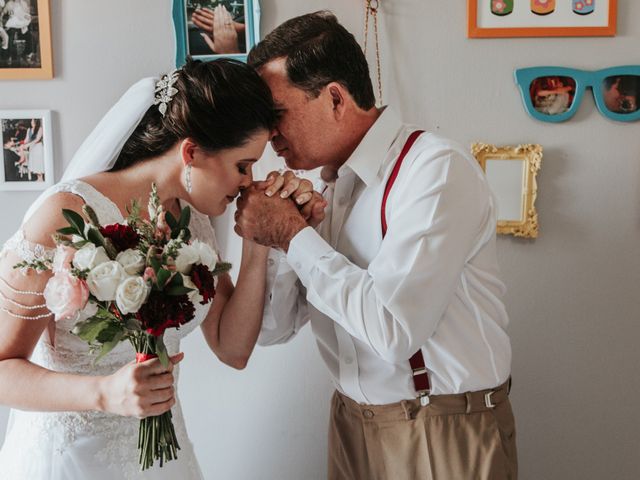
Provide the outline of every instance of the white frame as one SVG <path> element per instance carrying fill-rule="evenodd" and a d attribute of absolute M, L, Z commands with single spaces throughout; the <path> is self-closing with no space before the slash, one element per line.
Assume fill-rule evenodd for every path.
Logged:
<path fill-rule="evenodd" d="M 2 143 L 2 164 L 0 170 L 0 191 L 39 191 L 44 190 L 54 184 L 54 170 L 53 151 L 51 125 L 51 110 L 0 110 L 0 121 L 6 119 L 11 120 L 22 119 L 29 120 L 35 118 L 41 119 L 43 130 L 43 142 L 45 169 L 45 182 L 23 181 L 5 181 L 4 156 L 4 140 Z"/>

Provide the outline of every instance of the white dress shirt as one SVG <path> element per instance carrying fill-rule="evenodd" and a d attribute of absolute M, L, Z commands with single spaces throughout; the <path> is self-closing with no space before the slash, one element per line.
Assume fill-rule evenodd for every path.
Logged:
<path fill-rule="evenodd" d="M 326 189 L 327 215 L 317 231 L 308 226 L 292 239 L 287 255 L 273 250 L 269 260 L 268 297 L 259 343 L 265 345 L 287 342 L 309 321 L 321 353 L 338 390 L 361 404 L 385 404 L 416 397 L 408 359 L 421 348 L 429 374 L 433 394 L 461 393 L 499 386 L 510 376 L 511 344 L 505 330 L 509 320 L 501 299 L 505 285 L 500 281 L 495 249 L 496 207 L 486 179 L 475 159 L 457 144 L 431 133 L 422 133 L 405 158 L 386 205 L 387 235 L 382 238 L 380 209 L 386 182 L 407 138 L 416 128 L 402 124 L 393 110 L 388 106 L 338 173 L 338 179 Z"/>

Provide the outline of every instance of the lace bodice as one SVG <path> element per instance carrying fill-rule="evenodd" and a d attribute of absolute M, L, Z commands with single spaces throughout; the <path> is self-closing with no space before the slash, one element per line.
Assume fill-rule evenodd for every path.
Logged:
<path fill-rule="evenodd" d="M 19 441 L 24 443 L 21 448 L 28 452 L 32 449 L 37 449 L 39 445 L 29 445 L 30 441 L 41 441 L 41 435 L 36 432 L 55 432 L 53 449 L 60 455 L 79 437 L 100 437 L 105 441 L 98 456 L 102 455 L 106 464 L 118 463 L 121 470 L 111 478 L 121 475 L 125 478 L 137 478 L 138 470 L 135 442 L 137 438 L 138 420 L 97 412 L 32 413 L 22 412 L 13 412 L 17 418 L 27 419 Z M 127 342 L 123 342 L 95 364 L 95 355 L 90 353 L 86 343 L 70 332 L 78 319 L 67 319 L 55 323 L 54 344 L 44 334 L 37 344 L 31 358 L 32 362 L 54 371 L 86 375 L 109 375 L 134 359 L 134 348 Z M 80 196 L 96 213 L 101 224 L 122 223 L 124 218 L 116 205 L 90 185 L 80 180 L 74 180 L 57 184 L 44 193 L 48 196 L 58 192 L 69 192 Z M 53 250 L 30 242 L 24 237 L 24 232 L 21 227 L 5 244 L 0 255 L 11 250 L 19 255 L 21 259 L 29 261 L 53 256 Z M 178 329 L 170 329 L 165 332 L 165 341 L 169 354 L 173 355 L 179 352 L 181 339 L 196 329 L 205 318 L 211 305 L 195 303 L 195 319 Z M 208 217 L 192 208 L 190 227 L 192 238 L 208 243 L 218 252 L 214 231 Z M 179 407 L 174 409 L 174 423 L 180 444 L 189 443 Z M 191 468 L 197 471 L 197 465 L 194 458 Z M 179 368 L 174 371 L 177 379 Z M 199 478 L 195 472 L 192 478 Z"/>

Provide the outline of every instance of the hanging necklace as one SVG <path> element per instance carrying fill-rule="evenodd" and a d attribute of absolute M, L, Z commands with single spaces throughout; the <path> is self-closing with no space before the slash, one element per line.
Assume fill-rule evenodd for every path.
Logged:
<path fill-rule="evenodd" d="M 378 13 L 380 4 L 380 0 L 365 0 L 364 40 L 364 54 L 366 58 L 367 53 L 369 30 L 369 20 L 371 15 L 373 20 L 376 62 L 377 75 L 378 95 L 379 104 L 382 105 L 382 96 L 381 67 L 378 28 Z"/>

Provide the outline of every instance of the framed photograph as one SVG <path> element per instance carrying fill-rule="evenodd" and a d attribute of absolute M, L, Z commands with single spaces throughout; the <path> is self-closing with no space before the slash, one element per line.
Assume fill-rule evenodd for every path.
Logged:
<path fill-rule="evenodd" d="M 542 160 L 542 146 L 535 144 L 524 144 L 516 147 L 506 146 L 498 146 L 475 142 L 472 146 L 472 153 L 483 169 L 497 201 L 498 214 L 497 229 L 498 234 L 513 235 L 517 237 L 536 238 L 539 232 L 538 215 L 535 206 L 537 195 L 537 175 L 540 169 Z"/>
<path fill-rule="evenodd" d="M 0 176 L 0 190 L 43 190 L 52 185 L 54 176 L 52 150 L 51 119 L 51 111 L 43 110 L 0 110 L 0 123 L 2 132 L 3 158 L 3 166 Z"/>
<path fill-rule="evenodd" d="M 176 66 L 180 67 L 185 63 L 187 56 L 197 59 L 206 61 L 221 57 L 234 58 L 245 62 L 249 51 L 259 40 L 260 9 L 258 0 L 174 0 L 173 7 L 173 16 L 176 35 Z"/>
<path fill-rule="evenodd" d="M 516 37 L 551 37 L 574 36 L 612 36 L 616 35 L 617 0 L 468 0 L 468 38 Z"/>
<path fill-rule="evenodd" d="M 0 0 L 0 79 L 49 79 L 53 77 L 53 72 L 51 46 L 50 11 L 49 0 Z"/>

